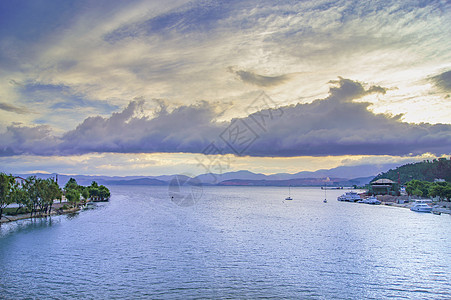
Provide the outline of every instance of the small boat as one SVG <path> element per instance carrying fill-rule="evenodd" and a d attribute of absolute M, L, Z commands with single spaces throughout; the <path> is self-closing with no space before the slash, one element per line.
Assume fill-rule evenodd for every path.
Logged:
<path fill-rule="evenodd" d="M 415 202 L 410 209 L 413 211 L 420 212 L 424 212 L 428 213 L 432 212 L 432 207 L 428 205 L 425 203 L 421 203 Z"/>
<path fill-rule="evenodd" d="M 330 180 L 328 176 L 325 181 L 324 189 L 325 195 L 325 199 L 324 197 L 323 203 L 327 203 L 327 181 L 331 181 Z"/>
<path fill-rule="evenodd" d="M 96 204 L 92 202 L 89 202 L 87 203 L 81 208 L 86 209 L 92 209 L 97 207 L 97 206 Z"/>
<path fill-rule="evenodd" d="M 346 193 L 338 197 L 337 200 L 340 201 L 356 202 L 360 200 L 361 200 L 361 198 L 356 192 L 350 191 L 351 192 L 346 192 Z"/>
<path fill-rule="evenodd" d="M 382 202 L 378 200 L 375 196 L 370 196 L 372 197 L 369 197 L 365 199 L 359 201 L 357 202 L 362 203 L 374 205 L 380 205 L 381 203 Z"/>
<path fill-rule="evenodd" d="M 432 209 L 432 213 L 436 215 L 441 215 L 441 213 L 440 206 L 438 205 L 434 205 Z"/>
<path fill-rule="evenodd" d="M 289 196 L 284 199 L 286 200 L 293 200 L 291 197 L 291 186 L 289 186 Z"/>

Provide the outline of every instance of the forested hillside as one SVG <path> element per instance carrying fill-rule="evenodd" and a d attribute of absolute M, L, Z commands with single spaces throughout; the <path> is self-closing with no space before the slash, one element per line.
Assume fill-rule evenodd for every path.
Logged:
<path fill-rule="evenodd" d="M 380 174 L 373 179 L 372 182 L 381 178 L 387 178 L 392 180 L 396 182 L 398 181 L 398 173 L 402 185 L 409 181 L 415 179 L 417 180 L 433 182 L 437 178 L 444 179 L 448 182 L 451 182 L 451 160 L 444 158 L 440 158 L 430 161 L 428 160 L 423 162 L 407 164 Z"/>

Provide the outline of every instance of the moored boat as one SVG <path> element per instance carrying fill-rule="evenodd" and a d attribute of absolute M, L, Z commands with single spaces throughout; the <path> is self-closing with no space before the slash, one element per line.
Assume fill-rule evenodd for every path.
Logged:
<path fill-rule="evenodd" d="M 346 193 L 338 197 L 337 200 L 340 201 L 356 202 L 360 200 L 361 200 L 361 198 L 356 192 L 350 191 L 351 192 L 346 192 Z"/>
<path fill-rule="evenodd" d="M 432 212 L 432 207 L 426 204 L 427 203 L 422 203 L 414 202 L 410 209 L 413 211 L 420 212 L 424 212 L 428 213 Z"/>
<path fill-rule="evenodd" d="M 286 200 L 293 200 L 291 196 L 291 186 L 289 186 L 289 196 L 284 199 Z"/>
<path fill-rule="evenodd" d="M 382 202 L 378 200 L 375 196 L 372 196 L 362 200 L 362 203 L 374 205 L 380 205 L 381 203 Z"/>

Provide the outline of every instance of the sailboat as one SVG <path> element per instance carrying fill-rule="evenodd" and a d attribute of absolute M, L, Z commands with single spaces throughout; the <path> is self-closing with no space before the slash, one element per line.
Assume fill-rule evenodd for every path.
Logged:
<path fill-rule="evenodd" d="M 325 203 L 327 203 L 327 194 L 326 196 L 327 190 L 327 181 L 330 181 L 330 179 L 328 176 L 325 181 L 324 191 L 325 193 L 325 197 L 323 201 Z"/>
<path fill-rule="evenodd" d="M 286 200 L 293 200 L 291 197 L 291 185 L 289 185 L 289 196 L 284 199 Z"/>

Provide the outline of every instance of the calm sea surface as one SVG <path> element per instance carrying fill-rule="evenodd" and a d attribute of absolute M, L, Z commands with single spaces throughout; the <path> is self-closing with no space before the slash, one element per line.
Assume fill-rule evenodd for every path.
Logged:
<path fill-rule="evenodd" d="M 283 201 L 288 192 L 286 188 L 263 187 L 209 187 L 168 191 L 168 187 L 111 186 L 112 201 L 71 216 L 58 216 L 47 219 L 27 220 L 0 226 L 0 299 L 118 298 L 147 299 L 239 298 L 243 299 L 266 298 L 313 299 L 451 299 L 451 216 L 414 213 L 407 209 L 340 202 L 335 199 L 344 191 L 327 191 L 328 203 L 323 203 L 324 191 L 317 188 L 291 188 L 292 201 Z"/>

